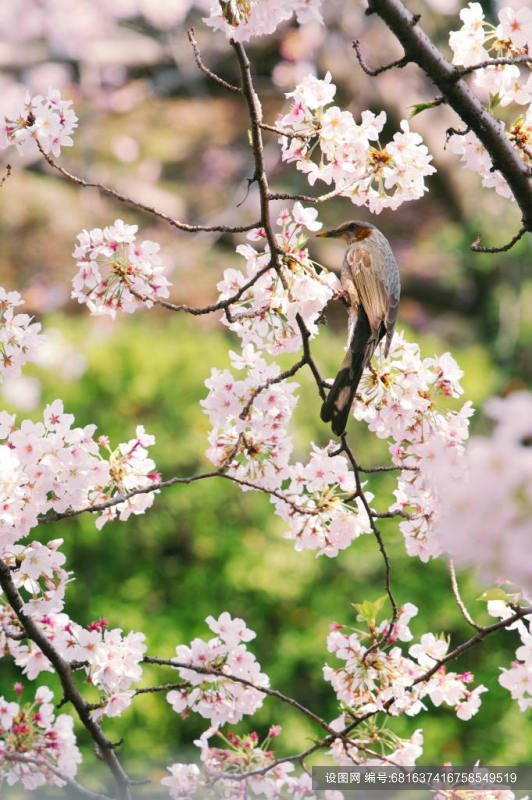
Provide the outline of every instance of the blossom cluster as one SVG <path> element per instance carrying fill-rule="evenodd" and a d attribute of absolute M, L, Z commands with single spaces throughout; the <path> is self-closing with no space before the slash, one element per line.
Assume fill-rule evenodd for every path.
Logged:
<path fill-rule="evenodd" d="M 331 455 L 332 441 L 326 448 L 320 449 L 314 446 L 309 460 L 306 464 L 298 463 L 289 466 L 285 472 L 285 481 L 289 481 L 288 485 L 283 485 L 282 498 L 275 496 L 271 498 L 277 513 L 289 524 L 289 531 L 284 535 L 294 541 L 296 550 L 317 550 L 317 555 L 336 556 L 340 550 L 347 548 L 361 534 L 371 532 L 370 520 L 361 499 L 357 495 L 354 475 L 344 455 Z M 365 491 L 366 502 L 371 501 L 372 495 Z"/>
<path fill-rule="evenodd" d="M 176 649 L 175 661 L 182 665 L 178 669 L 180 677 L 186 682 L 182 688 L 170 691 L 166 697 L 173 710 L 186 716 L 192 710 L 210 720 L 214 729 L 228 722 L 234 725 L 246 715 L 252 714 L 262 705 L 264 694 L 252 686 L 269 687 L 268 677 L 260 671 L 260 667 L 253 654 L 248 651 L 245 643 L 255 638 L 255 633 L 247 627 L 241 618 L 232 618 L 227 612 L 223 612 L 216 621 L 212 616 L 205 618 L 209 628 L 216 635 L 207 641 L 199 638 L 194 639 L 189 646 L 180 644 Z M 254 685 L 248 686 L 223 675 L 238 677 Z M 223 674 L 205 674 L 205 670 Z M 200 668 L 195 672 L 194 667 Z"/>
<path fill-rule="evenodd" d="M 88 682 L 98 690 L 99 699 L 93 712 L 94 719 L 104 715 L 111 717 L 119 716 L 130 704 L 134 693 L 130 686 L 142 678 L 142 669 L 140 665 L 146 650 L 144 633 L 130 632 L 124 635 L 121 629 L 107 630 L 107 621 L 103 619 L 93 622 L 86 628 L 69 618 L 67 614 L 51 612 L 32 617 L 38 627 L 53 644 L 56 651 L 69 663 L 75 664 L 84 670 Z M 5 654 L 9 653 L 28 680 L 34 680 L 43 672 L 54 672 L 54 668 L 49 659 L 33 641 L 24 639 L 24 632 L 10 606 L 0 602 L 0 643 Z"/>
<path fill-rule="evenodd" d="M 19 781 L 26 790 L 33 790 L 47 784 L 64 787 L 67 780 L 75 777 L 81 757 L 73 731 L 73 720 L 71 716 L 62 714 L 56 717 L 53 701 L 53 693 L 44 685 L 36 690 L 33 702 L 23 704 L 0 697 L 0 777 L 11 787 Z M 15 687 L 19 698 L 23 688 L 18 683 Z"/>
<path fill-rule="evenodd" d="M 41 324 L 32 322 L 32 317 L 24 313 L 17 313 L 15 309 L 23 303 L 21 296 L 17 291 L 8 292 L 0 286 L 0 383 L 6 378 L 19 376 L 23 365 L 34 358 L 36 351 L 45 338 L 40 334 Z"/>
<path fill-rule="evenodd" d="M 231 371 L 214 369 L 206 383 L 210 394 L 201 402 L 213 426 L 209 436 L 208 458 L 218 467 L 225 467 L 229 475 L 268 490 L 277 490 L 286 476 L 293 442 L 285 429 L 298 399 L 293 395 L 297 385 L 291 382 L 273 382 L 281 375 L 278 364 L 268 364 L 249 344 L 240 355 L 231 353 L 233 366 L 241 369 L 250 364 L 245 379 L 236 381 Z"/>
<path fill-rule="evenodd" d="M 532 49 L 532 10 L 525 6 L 516 9 L 506 6 L 500 9 L 498 14 L 499 24 L 494 26 L 485 19 L 483 8 L 479 2 L 471 2 L 459 12 L 463 27 L 450 33 L 449 43 L 453 53 L 453 63 L 459 66 L 470 67 L 494 58 L 510 59 L 524 55 Z M 511 140 L 526 165 L 532 165 L 532 74 L 530 63 L 489 64 L 473 71 L 472 84 L 486 103 L 492 113 L 499 107 L 503 108 L 512 104 L 527 108 L 523 111 L 516 109 L 513 113 L 518 115 L 507 129 L 504 121 L 500 120 L 501 133 Z M 494 169 L 489 155 L 473 132 L 451 138 L 451 149 L 459 155 L 468 168 L 480 174 L 483 186 L 492 187 L 501 195 L 511 199 L 513 195 L 501 173 Z"/>
<path fill-rule="evenodd" d="M 175 763 L 168 768 L 170 775 L 162 779 L 161 783 L 167 787 L 172 800 L 199 800 L 207 795 L 218 800 L 233 800 L 239 798 L 258 797 L 303 800 L 317 800 L 317 795 L 313 792 L 310 774 L 304 772 L 293 776 L 294 764 L 287 762 L 273 766 L 275 755 L 271 747 L 273 739 L 281 733 L 281 726 L 272 726 L 261 743 L 258 734 L 254 731 L 247 735 L 237 735 L 232 732 L 218 734 L 223 740 L 225 747 L 213 747 L 208 745 L 208 739 L 204 736 L 196 743 L 201 749 L 202 769 L 194 764 Z M 327 790 L 319 795 L 327 800 L 342 800 L 343 796 L 340 792 Z M 263 770 L 271 766 L 265 774 L 256 774 L 244 779 L 239 777 L 256 770 Z M 218 779 L 213 784 L 213 777 Z"/>
<path fill-rule="evenodd" d="M 78 236 L 78 244 L 72 253 L 79 270 L 73 280 L 72 297 L 82 304 L 86 304 L 93 315 L 109 315 L 114 318 L 118 310 L 131 313 L 144 306 L 151 307 L 157 300 L 167 298 L 169 282 L 163 273 L 165 269 L 159 255 L 159 245 L 151 240 L 136 242 L 137 225 L 129 225 L 117 218 L 112 225 L 102 229 L 83 230 Z"/>
<path fill-rule="evenodd" d="M 423 700 L 427 696 L 436 707 L 443 703 L 455 709 L 458 719 L 469 720 L 480 708 L 480 694 L 488 690 L 482 684 L 471 690 L 466 687 L 474 679 L 471 673 L 458 674 L 454 672 L 447 672 L 445 665 L 440 665 L 435 673 L 426 680 L 422 677 L 442 660 L 448 651 L 449 643 L 445 638 L 429 633 L 423 634 L 419 642 L 410 646 L 407 656 L 395 641 L 410 641 L 412 636 L 407 623 L 417 612 L 417 608 L 411 604 L 407 604 L 400 610 L 399 623 L 385 647 L 381 649 L 379 637 L 388 630 L 389 624 L 386 619 L 377 630 L 377 634 L 369 637 L 372 647 L 365 646 L 362 633 L 357 630 L 351 633 L 345 632 L 342 626 L 334 626 L 327 641 L 329 651 L 346 664 L 336 668 L 325 665 L 324 676 L 332 685 L 340 703 L 355 716 L 382 711 L 395 715 L 404 713 L 412 717 L 425 708 Z"/>
<path fill-rule="evenodd" d="M 104 458 L 99 450 L 102 443 L 108 448 L 108 438 L 102 437 L 98 443 L 94 438 L 95 424 L 75 429 L 73 415 L 64 413 L 62 401 L 57 400 L 45 407 L 42 422 L 22 421 L 20 428 L 15 426 L 15 416 L 0 411 L 0 503 L 3 511 L 0 520 L 0 556 L 5 557 L 13 556 L 13 545 L 28 534 L 38 523 L 40 516 L 49 512 L 64 513 L 70 510 L 76 510 L 122 496 L 133 489 L 143 489 L 158 477 L 152 460 L 147 458 L 146 447 L 153 443 L 153 437 L 146 435 L 142 426 L 138 426 L 135 439 L 119 445 L 115 451 L 110 451 L 109 459 Z M 153 503 L 154 493 L 150 492 L 132 497 L 105 509 L 97 524 L 100 528 L 107 520 L 117 516 L 124 521 L 131 513 L 140 514 Z M 28 559 L 48 570 L 48 556 L 41 550 L 38 556 L 33 552 Z M 19 552 L 16 559 L 26 561 L 24 554 Z M 35 570 L 30 578 L 38 580 Z"/>
<path fill-rule="evenodd" d="M 313 337 L 317 332 L 317 323 L 324 307 L 334 294 L 340 291 L 339 281 L 333 273 L 317 268 L 309 256 L 304 229 L 316 232 L 322 227 L 315 209 L 306 208 L 296 201 L 291 211 L 283 210 L 277 220 L 280 231 L 276 233 L 276 246 L 280 252 L 280 265 L 275 269 L 276 260 L 272 256 L 265 232 L 262 228 L 251 231 L 247 238 L 262 249 L 258 249 L 250 244 L 239 245 L 236 250 L 246 261 L 245 272 L 234 269 L 227 269 L 217 287 L 220 293 L 219 300 L 223 301 L 235 295 L 242 287 L 264 271 L 230 308 L 230 314 L 223 317 L 224 323 L 240 337 L 243 348 L 248 344 L 272 354 L 298 351 L 301 346 L 301 335 L 297 321 L 299 315 Z"/>
<path fill-rule="evenodd" d="M 529 444 L 532 438 L 532 393 L 520 391 L 503 398 L 490 398 L 483 409 L 496 422 L 491 436 L 475 436 L 468 443 L 458 471 L 450 469 L 445 458 L 438 459 L 434 466 L 433 475 L 445 500 L 440 509 L 436 531 L 446 550 L 452 554 L 459 567 L 474 567 L 485 580 L 492 582 L 500 578 L 508 579 L 529 592 L 532 588 L 532 556 L 530 520 L 532 516 L 532 452 Z"/>
<path fill-rule="evenodd" d="M 532 707 L 532 620 L 521 619 L 515 622 L 508 628 L 516 630 L 521 640 L 521 644 L 515 652 L 515 658 L 509 668 L 501 668 L 501 674 L 499 678 L 499 683 L 510 692 L 513 699 L 517 700 L 519 708 L 523 712 Z M 491 616 L 503 619 L 509 618 L 514 612 L 504 601 L 490 600 L 488 604 L 488 612 Z"/>
<path fill-rule="evenodd" d="M 201 402 L 213 426 L 209 436 L 208 458 L 218 467 L 224 467 L 228 474 L 243 484 L 242 489 L 255 488 L 269 491 L 277 514 L 290 526 L 285 536 L 293 541 L 297 550 L 316 550 L 318 555 L 335 556 L 361 534 L 370 532 L 371 528 L 366 509 L 357 493 L 354 476 L 344 455 L 331 455 L 332 442 L 323 450 L 314 446 L 307 463 L 291 463 L 292 439 L 286 429 L 297 401 L 294 394 L 297 384 L 287 381 L 275 382 L 281 373 L 277 364 L 267 364 L 251 345 L 246 345 L 241 356 L 231 352 L 233 365 L 237 368 L 248 368 L 245 379 L 235 380 L 232 371 L 213 369 L 206 383 L 210 394 Z M 367 502 L 373 498 L 366 492 Z"/>
<path fill-rule="evenodd" d="M 306 174 L 311 186 L 319 179 L 330 185 L 342 196 L 347 197 L 357 206 L 367 206 L 371 212 L 378 214 L 385 208 L 397 209 L 404 201 L 421 198 L 426 190 L 425 178 L 435 172 L 430 155 L 419 134 L 411 131 L 406 120 L 401 121 L 400 130 L 384 148 L 378 140 L 386 121 L 385 111 L 376 115 L 368 110 L 362 112 L 360 124 L 356 122 L 351 112 L 331 105 L 337 88 L 331 81 L 331 76 L 328 72 L 323 80 L 309 74 L 298 84 L 295 90 L 286 95 L 292 100 L 288 112 L 277 117 L 276 127 L 288 135 L 280 137 L 283 161 L 296 163 L 297 168 Z M 317 151 L 320 155 L 317 161 L 313 157 Z"/>
<path fill-rule="evenodd" d="M 73 140 L 71 135 L 77 126 L 78 119 L 74 111 L 70 107 L 73 101 L 63 100 L 58 90 L 50 90 L 46 96 L 39 95 L 32 97 L 28 94 L 23 107 L 18 107 L 4 114 L 0 128 L 0 151 L 13 144 L 20 153 L 37 153 L 37 142 L 46 154 L 51 154 L 58 158 L 62 147 L 73 145 Z"/>
<path fill-rule="evenodd" d="M 298 23 L 302 24 L 312 21 L 323 22 L 320 11 L 321 5 L 321 0 L 225 0 L 220 3 L 216 2 L 212 4 L 210 16 L 204 19 L 205 23 L 214 29 L 223 31 L 228 38 L 241 42 L 247 42 L 252 38 L 273 33 L 280 24 L 290 19 L 294 13 Z"/>
<path fill-rule="evenodd" d="M 373 370 L 364 372 L 353 408 L 355 417 L 366 422 L 370 430 L 380 438 L 388 439 L 392 461 L 401 471 L 395 496 L 397 502 L 390 508 L 410 515 L 409 519 L 401 521 L 400 525 L 409 555 L 418 555 L 424 562 L 443 553 L 443 543 L 435 528 L 442 505 L 434 466 L 438 459 L 444 458 L 448 469 L 455 469 L 463 455 L 463 445 L 468 436 L 469 417 L 473 414 L 471 403 L 467 401 L 459 411 L 448 410 L 440 404 L 444 398 L 457 398 L 463 393 L 459 380 L 463 374 L 453 357 L 448 352 L 439 357 L 422 359 L 418 345 L 406 341 L 403 332 L 394 335 L 388 356 L 384 356 L 384 348 L 379 345 L 372 363 Z"/>

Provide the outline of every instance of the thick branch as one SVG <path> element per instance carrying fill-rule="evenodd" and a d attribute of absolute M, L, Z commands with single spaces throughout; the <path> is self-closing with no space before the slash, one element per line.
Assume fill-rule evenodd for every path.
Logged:
<path fill-rule="evenodd" d="M 115 752 L 112 744 L 106 737 L 98 723 L 93 719 L 88 705 L 74 683 L 70 666 L 57 651 L 50 640 L 46 637 L 33 618 L 24 612 L 24 602 L 13 581 L 10 569 L 4 561 L 0 559 L 0 583 L 8 601 L 29 638 L 35 643 L 52 664 L 60 680 L 65 698 L 71 702 L 75 709 L 80 720 L 93 740 L 99 751 L 103 760 L 109 768 L 116 782 L 120 797 L 124 800 L 131 800 L 128 778 Z"/>
<path fill-rule="evenodd" d="M 522 160 L 511 143 L 501 130 L 500 124 L 484 107 L 481 102 L 459 75 L 457 81 L 457 70 L 440 52 L 418 23 L 418 18 L 414 16 L 400 0 L 370 0 L 368 8 L 369 13 L 377 13 L 397 37 L 404 49 L 406 57 L 417 64 L 438 87 L 447 102 L 476 135 L 490 155 L 495 169 L 500 171 L 508 183 L 523 216 L 523 225 L 528 231 L 532 231 L 532 190 L 528 173 Z"/>

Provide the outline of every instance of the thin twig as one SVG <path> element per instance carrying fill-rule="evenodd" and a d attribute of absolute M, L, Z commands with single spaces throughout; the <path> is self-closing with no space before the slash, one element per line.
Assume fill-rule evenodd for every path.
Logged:
<path fill-rule="evenodd" d="M 142 660 L 146 663 L 168 666 L 177 669 L 184 669 L 201 674 L 221 678 L 235 682 L 253 689 L 266 695 L 276 698 L 293 707 L 315 722 L 330 734 L 334 731 L 323 719 L 293 698 L 288 696 L 277 690 L 267 687 L 254 684 L 253 682 L 236 675 L 226 673 L 222 670 L 206 667 L 195 666 L 190 664 L 172 659 L 145 656 Z"/>
<path fill-rule="evenodd" d="M 147 299 L 156 304 L 173 311 L 181 311 L 196 316 L 212 313 L 218 310 L 228 310 L 232 304 L 236 303 L 248 289 L 249 289 L 265 274 L 272 268 L 271 262 L 262 268 L 248 281 L 241 286 L 234 294 L 227 298 L 210 305 L 202 307 L 195 307 L 184 304 L 177 304 L 164 300 L 145 298 L 139 298 L 145 300 Z"/>
<path fill-rule="evenodd" d="M 212 80 L 224 88 L 235 93 L 242 94 L 242 89 L 226 81 L 216 74 L 203 64 L 198 44 L 195 38 L 194 28 L 190 28 L 187 32 L 188 38 L 192 47 L 195 61 L 199 69 Z"/>
<path fill-rule="evenodd" d="M 391 566 L 389 558 L 382 535 L 375 521 L 375 512 L 373 512 L 365 495 L 362 484 L 359 467 L 354 455 L 347 441 L 345 432 L 341 437 L 342 448 L 351 464 L 354 474 L 356 485 L 358 495 L 367 513 L 372 531 L 376 539 L 385 564 L 385 590 L 390 602 L 392 609 L 392 616 L 387 630 L 383 637 L 375 642 L 366 652 L 365 657 L 378 647 L 384 647 L 390 638 L 398 617 L 399 609 L 391 587 Z"/>
<path fill-rule="evenodd" d="M 374 77 L 389 70 L 396 68 L 401 69 L 411 62 L 410 60 L 406 55 L 388 64 L 372 70 L 363 60 L 360 48 L 360 39 L 355 39 L 352 43 L 359 64 L 364 72 L 368 75 Z"/>
<path fill-rule="evenodd" d="M 484 630 L 484 627 L 475 622 L 469 613 L 461 597 L 456 576 L 454 561 L 450 558 L 449 562 L 449 566 L 452 590 L 456 602 L 463 616 L 470 626 L 474 628 L 478 631 Z"/>
<path fill-rule="evenodd" d="M 211 226 L 193 225 L 176 220 L 169 215 L 155 208 L 124 195 L 115 190 L 100 183 L 83 179 L 71 173 L 54 160 L 49 154 L 44 151 L 39 141 L 36 140 L 38 148 L 47 163 L 64 177 L 77 185 L 84 187 L 96 188 L 98 191 L 130 206 L 154 216 L 164 221 L 173 227 L 186 232 L 208 232 L 241 233 L 260 226 L 257 222 L 243 226 L 209 225 Z"/>
<path fill-rule="evenodd" d="M 513 65 L 532 64 L 532 57 L 528 54 L 511 57 L 502 57 L 490 58 L 478 63 L 464 68 L 456 69 L 455 75 L 450 79 L 455 81 L 459 80 L 468 75 L 478 70 L 491 66 Z"/>
<path fill-rule="evenodd" d="M 496 247 L 485 247 L 480 245 L 481 238 L 479 235 L 471 245 L 470 249 L 475 252 L 482 253 L 494 253 L 505 252 L 511 249 L 523 236 L 528 231 L 524 224 L 512 239 L 504 245 Z"/>

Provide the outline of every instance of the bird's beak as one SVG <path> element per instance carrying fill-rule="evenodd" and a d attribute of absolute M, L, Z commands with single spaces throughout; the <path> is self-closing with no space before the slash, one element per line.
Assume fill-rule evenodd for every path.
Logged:
<path fill-rule="evenodd" d="M 335 236 L 335 232 L 334 231 L 322 230 L 315 235 L 318 237 L 323 238 L 330 237 L 328 238 Z"/>

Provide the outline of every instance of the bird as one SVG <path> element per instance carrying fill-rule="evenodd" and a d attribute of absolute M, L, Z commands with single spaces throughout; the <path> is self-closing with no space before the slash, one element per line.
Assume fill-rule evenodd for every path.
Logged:
<path fill-rule="evenodd" d="M 329 230 L 319 231 L 317 237 L 342 238 L 347 244 L 341 271 L 341 285 L 349 307 L 349 326 L 347 351 L 334 382 L 321 409 L 321 419 L 325 422 L 331 422 L 333 432 L 339 437 L 344 433 L 352 404 L 364 370 L 369 364 L 379 342 L 386 336 L 384 355 L 388 355 L 398 314 L 400 297 L 400 278 L 398 266 L 390 245 L 383 233 L 372 224 L 364 221 L 349 221 Z"/>

